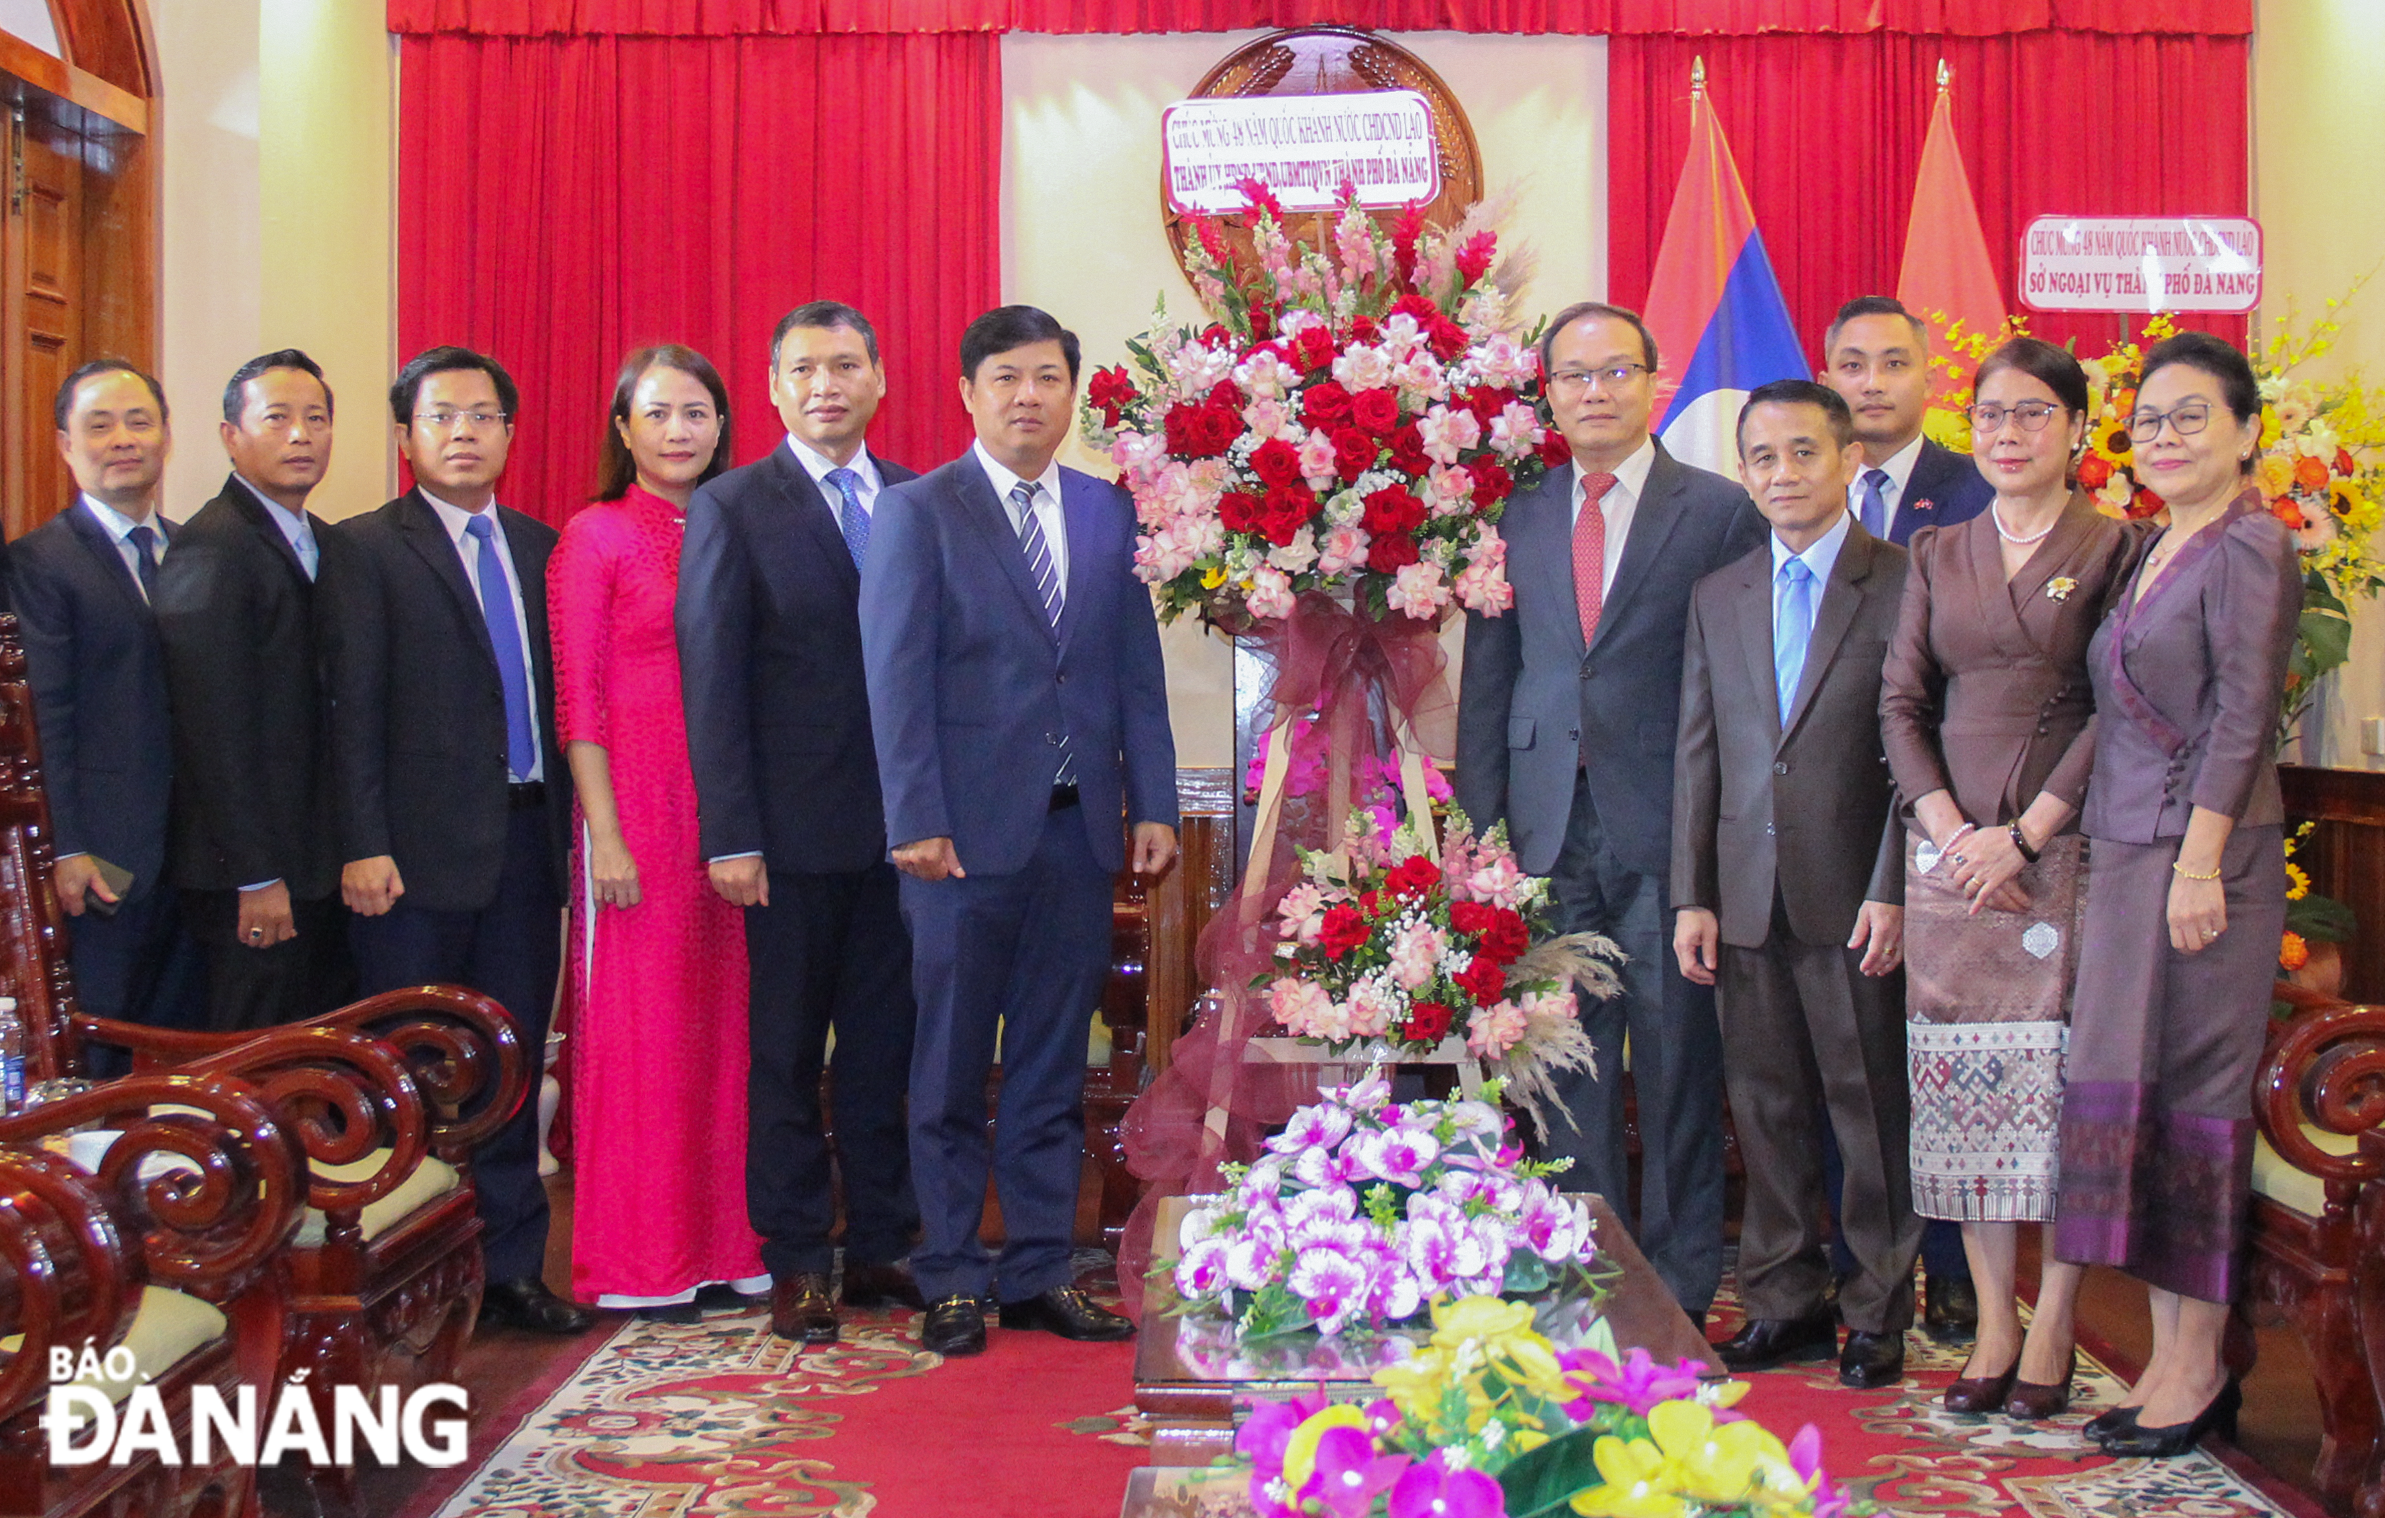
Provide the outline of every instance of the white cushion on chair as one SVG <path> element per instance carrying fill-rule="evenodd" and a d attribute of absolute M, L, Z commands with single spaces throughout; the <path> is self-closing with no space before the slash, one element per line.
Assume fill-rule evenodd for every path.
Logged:
<path fill-rule="evenodd" d="M 364 1240 L 370 1242 L 399 1221 L 430 1202 L 456 1190 L 462 1178 L 454 1166 L 427 1154 L 418 1167 L 392 1193 L 364 1206 L 358 1219 Z M 378 1174 L 394 1152 L 384 1147 L 360 1160 L 343 1165 L 312 1165 L 313 1172 L 341 1182 L 364 1181 Z M 327 1218 L 320 1210 L 309 1207 L 293 1242 L 300 1247 L 321 1247 L 327 1235 Z"/>
<path fill-rule="evenodd" d="M 2251 1192 L 2314 1219 L 2324 1213 L 2326 1206 L 2325 1180 L 2288 1162 L 2274 1149 L 2265 1136 L 2257 1133 L 2251 1180 Z M 2339 1157 L 2357 1152 L 2358 1138 L 2336 1133 L 2312 1124 L 2302 1124 L 2303 1136 L 2321 1151 Z"/>
<path fill-rule="evenodd" d="M 102 1374 L 78 1377 L 72 1384 L 91 1387 L 103 1392 L 112 1402 L 121 1403 L 133 1386 L 157 1379 L 192 1352 L 223 1337 L 229 1322 L 219 1309 L 199 1298 L 155 1285 L 145 1285 L 134 1319 L 121 1345 L 134 1357 L 132 1378 L 120 1381 Z M 14 1353 L 22 1348 L 23 1336 L 19 1334 L 0 1339 L 0 1348 Z"/>

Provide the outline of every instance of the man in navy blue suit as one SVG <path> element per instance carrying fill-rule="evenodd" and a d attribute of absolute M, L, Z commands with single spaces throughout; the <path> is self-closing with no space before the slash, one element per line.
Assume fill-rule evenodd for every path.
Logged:
<path fill-rule="evenodd" d="M 1825 368 L 1818 377 L 1848 401 L 1864 461 L 1848 491 L 1849 509 L 1873 535 L 1902 546 L 1920 526 L 1952 526 L 1986 510 L 1995 493 L 1969 456 L 1941 446 L 1922 434 L 1930 387 L 1927 327 L 1895 298 L 1875 295 L 1849 300 L 1824 334 Z M 1924 1226 L 1925 1331 L 1940 1342 L 1961 1342 L 1976 1332 L 1976 1294 L 1956 1224 L 1934 1219 Z M 1824 1123 L 1828 1194 L 1839 1197 L 1841 1172 L 1834 1131 Z M 1836 1273 L 1843 1279 L 1857 1268 L 1842 1232 L 1834 1227 L 1833 1256 Z"/>
<path fill-rule="evenodd" d="M 62 383 L 55 401 L 56 442 L 80 490 L 66 509 L 18 542 L 9 560 L 12 598 L 26 652 L 57 857 L 52 877 L 60 904 L 70 916 L 70 955 L 82 1008 L 94 1014 L 179 1029 L 204 1026 L 206 989 L 203 958 L 182 927 L 177 893 L 165 881 L 173 750 L 164 656 L 150 599 L 174 531 L 156 508 L 156 494 L 170 449 L 167 409 L 156 381 L 122 360 L 100 360 L 81 366 Z"/>
<path fill-rule="evenodd" d="M 1072 1285 L 1071 1242 L 1084 1150 L 1082 1090 L 1090 1022 L 1108 971 L 1113 876 L 1129 859 L 1137 873 L 1161 874 L 1175 857 L 1177 800 L 1162 658 L 1151 598 L 1132 570 L 1135 512 L 1125 491 L 1054 462 L 1073 413 L 1080 352 L 1077 338 L 1034 307 L 1006 306 L 977 317 L 962 336 L 960 391 L 978 438 L 961 458 L 879 497 L 861 589 L 862 641 L 887 828 L 912 938 L 919 1020 L 910 1087 L 911 1155 L 924 1236 L 912 1267 L 930 1306 L 922 1342 L 942 1355 L 981 1353 L 986 1341 L 981 1298 L 998 1294 L 1000 1324 L 1085 1340 L 1125 1339 L 1133 1328 Z M 978 1240 L 990 1163 L 984 1099 L 999 1029 L 1003 1076 L 991 1167 L 1007 1236 L 998 1260 Z"/>
<path fill-rule="evenodd" d="M 840 1330 L 830 1283 L 834 1205 L 819 1089 L 829 1035 L 835 1032 L 834 1101 L 846 1214 L 843 1300 L 849 1305 L 921 1301 L 899 1265 L 917 1225 L 903 1109 L 915 1022 L 909 948 L 886 838 L 857 610 L 875 509 L 886 489 L 917 476 L 868 450 L 864 436 L 886 390 L 875 331 L 860 311 L 829 300 L 791 310 L 773 333 L 770 393 L 788 436 L 761 459 L 704 484 L 690 501 L 675 618 L 703 851 L 715 891 L 744 912 L 749 974 L 747 1208 L 772 1280 L 772 1331 L 796 1342 L 834 1343 Z"/>
<path fill-rule="evenodd" d="M 1864 461 L 1848 491 L 1850 509 L 1873 535 L 1902 546 L 1922 525 L 1950 526 L 1978 515 L 1993 497 L 1993 490 L 1968 457 L 1924 437 L 1923 422 L 1930 389 L 1928 328 L 1892 296 L 1863 296 L 1845 303 L 1825 333 L 1825 367 L 1817 377 L 1849 402 Z"/>

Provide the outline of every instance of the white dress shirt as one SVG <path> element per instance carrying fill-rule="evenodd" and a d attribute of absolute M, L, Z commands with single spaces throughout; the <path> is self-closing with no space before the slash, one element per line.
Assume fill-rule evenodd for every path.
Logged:
<path fill-rule="evenodd" d="M 1786 583 L 1780 574 L 1791 558 L 1801 559 L 1814 577 L 1812 608 L 1816 620 L 1837 558 L 1848 537 L 1854 518 L 1850 515 L 1840 517 L 1821 539 L 1810 545 L 1801 553 L 1792 554 L 1777 533 L 1769 535 L 1773 573 L 1772 589 L 1775 647 L 1779 647 L 1782 621 L 1786 606 Z"/>
<path fill-rule="evenodd" d="M 129 535 L 136 527 L 147 526 L 152 530 L 152 556 L 161 566 L 168 547 L 162 522 L 154 509 L 138 519 L 127 516 L 85 492 L 79 498 L 86 509 L 108 535 L 131 576 L 134 587 L 146 602 L 149 593 L 140 580 L 138 551 L 129 541 Z"/>
<path fill-rule="evenodd" d="M 1052 559 L 1052 564 L 1063 602 L 1067 593 L 1069 552 L 1061 496 L 1061 472 L 1055 456 L 1033 483 L 1038 487 L 1033 506 Z M 992 484 L 1014 532 L 1023 531 L 1023 519 L 1009 492 L 1022 478 L 995 461 L 980 442 L 973 443 L 973 451 Z"/>
<path fill-rule="evenodd" d="M 272 499 L 236 472 L 233 477 L 266 509 L 270 518 L 298 557 L 306 577 L 312 582 L 319 573 L 320 553 L 311 525 L 303 511 L 293 512 Z"/>
<path fill-rule="evenodd" d="M 1850 513 L 1860 519 L 1864 491 L 1863 478 L 1875 468 L 1884 471 L 1890 478 L 1881 487 L 1883 512 L 1881 536 L 1885 537 L 1893 524 L 1921 451 L 1925 436 L 1918 434 L 1906 446 L 1879 465 L 1864 464 L 1857 471 L 1848 488 L 1848 505 Z"/>
<path fill-rule="evenodd" d="M 1655 454 L 1654 439 L 1645 437 L 1641 445 L 1612 471 L 1616 481 L 1599 500 L 1605 523 L 1601 600 L 1612 589 L 1629 533 Z M 1584 504 L 1585 487 L 1581 466 L 1575 462 L 1569 521 L 1576 524 Z"/>
<path fill-rule="evenodd" d="M 790 433 L 785 440 L 793 457 L 817 485 L 831 506 L 841 514 L 842 494 L 826 477 L 839 467 L 850 468 L 856 476 L 855 493 L 864 517 L 874 517 L 874 502 L 884 485 L 866 446 L 859 450 L 850 464 L 842 466 L 808 446 Z"/>
<path fill-rule="evenodd" d="M 513 777 L 519 782 L 543 781 L 543 743 L 537 742 L 539 725 L 535 664 L 533 660 L 520 572 L 510 547 L 502 520 L 493 501 L 480 514 L 488 516 L 494 525 L 493 542 L 504 564 L 511 591 L 533 728 L 534 750 L 530 774 Z M 424 499 L 432 507 L 456 549 L 477 601 L 480 591 L 477 545 L 468 538 L 468 525 L 475 515 L 440 499 L 418 486 Z"/>

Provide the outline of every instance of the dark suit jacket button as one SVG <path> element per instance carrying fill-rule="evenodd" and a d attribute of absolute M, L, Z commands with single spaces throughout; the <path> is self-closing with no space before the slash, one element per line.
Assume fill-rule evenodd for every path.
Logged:
<path fill-rule="evenodd" d="M 1772 772 L 1777 775 L 1787 775 L 1790 771 L 1790 765 L 1785 761 L 1775 761 L 1772 767 Z"/>
<path fill-rule="evenodd" d="M 1046 740 L 1048 745 L 1057 746 L 1060 740 L 1058 735 L 1054 733 L 1046 733 Z"/>
<path fill-rule="evenodd" d="M 1776 832 L 1775 824 L 1767 823 L 1765 830 L 1767 836 L 1775 836 Z"/>

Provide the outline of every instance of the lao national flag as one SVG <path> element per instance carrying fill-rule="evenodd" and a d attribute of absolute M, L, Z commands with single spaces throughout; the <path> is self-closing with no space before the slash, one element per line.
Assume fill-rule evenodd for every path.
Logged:
<path fill-rule="evenodd" d="M 1750 389 L 1773 380 L 1811 376 L 1732 155 L 1702 89 L 1693 92 L 1690 151 L 1657 257 L 1643 318 L 1658 342 L 1662 369 L 1676 384 L 1657 429 L 1667 449 L 1683 461 L 1737 478 L 1735 429 L 1738 412 Z"/>

